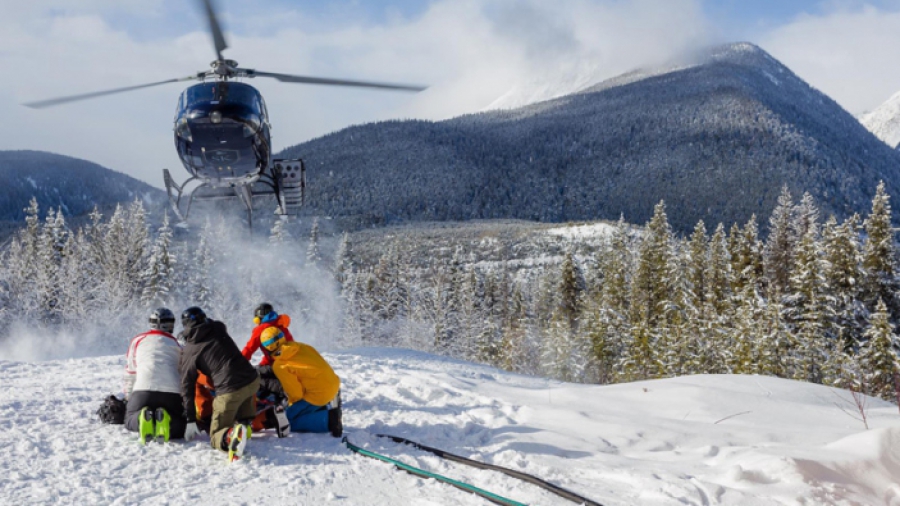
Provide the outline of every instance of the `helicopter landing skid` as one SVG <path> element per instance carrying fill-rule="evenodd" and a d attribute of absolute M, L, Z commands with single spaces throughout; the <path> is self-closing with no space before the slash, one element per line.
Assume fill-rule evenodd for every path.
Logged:
<path fill-rule="evenodd" d="M 274 194 L 277 206 L 274 214 L 281 216 L 297 215 L 305 199 L 305 165 L 302 159 L 274 159 L 272 165 L 254 179 L 226 185 L 217 185 L 194 175 L 181 185 L 175 182 L 168 169 L 163 169 L 164 181 L 169 202 L 179 221 L 184 222 L 188 220 L 191 207 L 194 200 L 206 201 L 238 198 L 244 205 L 248 214 L 248 224 L 252 232 L 253 214 L 253 197 Z M 188 187 L 195 182 L 199 183 L 188 191 Z"/>

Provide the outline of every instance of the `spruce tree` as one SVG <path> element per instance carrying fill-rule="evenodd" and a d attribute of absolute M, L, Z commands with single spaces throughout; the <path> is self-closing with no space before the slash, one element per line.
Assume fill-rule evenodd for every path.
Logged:
<path fill-rule="evenodd" d="M 860 300 L 862 282 L 865 276 L 862 265 L 861 243 L 859 233 L 859 216 L 854 214 L 838 225 L 833 215 L 828 221 L 823 231 L 823 245 L 825 261 L 825 279 L 828 302 L 832 308 L 835 337 L 838 341 L 836 348 L 845 354 L 855 353 L 864 330 L 867 312 Z"/>
<path fill-rule="evenodd" d="M 891 206 L 883 182 L 878 187 L 872 202 L 872 209 L 864 224 L 866 235 L 862 264 L 866 274 L 863 297 L 869 309 L 874 310 L 876 305 L 879 300 L 883 301 L 892 319 L 895 323 L 900 315 L 900 306 L 897 299 L 897 293 L 900 288 L 895 267 L 895 250 L 893 233 L 891 223 Z"/>
<path fill-rule="evenodd" d="M 273 226 L 270 230 L 269 239 L 269 244 L 283 244 L 286 240 L 290 238 L 290 235 L 286 228 L 287 222 L 287 216 L 280 216 L 275 219 Z"/>
<path fill-rule="evenodd" d="M 767 284 L 767 291 L 770 299 L 785 293 L 789 290 L 790 274 L 793 262 L 794 247 L 797 240 L 792 218 L 794 207 L 788 187 L 784 186 L 769 221 L 769 232 L 764 251 L 764 266 Z"/>
<path fill-rule="evenodd" d="M 823 365 L 834 343 L 834 339 L 829 338 L 831 316 L 829 306 L 825 303 L 826 291 L 824 267 L 816 222 L 806 224 L 806 232 L 799 243 L 790 279 L 791 291 L 786 300 L 786 313 L 794 326 L 799 347 L 796 351 L 793 378 L 818 383 L 823 382 Z"/>
<path fill-rule="evenodd" d="M 310 232 L 309 241 L 306 258 L 308 263 L 306 264 L 314 267 L 318 266 L 322 259 L 319 249 L 319 223 L 318 218 L 314 218 Z"/>
<path fill-rule="evenodd" d="M 674 253 L 672 246 L 672 235 L 667 219 L 664 202 L 660 202 L 655 208 L 654 214 L 647 226 L 639 250 L 638 264 L 635 276 L 633 304 L 641 312 L 635 316 L 647 323 L 649 330 L 666 325 L 665 316 L 674 294 L 674 274 L 672 270 Z"/>
<path fill-rule="evenodd" d="M 141 302 L 145 307 L 167 305 L 171 303 L 174 290 L 176 258 L 172 250 L 173 231 L 169 225 L 169 219 L 167 211 L 163 216 L 163 221 L 157 232 L 156 238 L 152 246 L 148 260 L 148 265 L 144 272 L 143 289 L 141 296 Z"/>
<path fill-rule="evenodd" d="M 757 290 L 763 274 L 763 265 L 762 246 L 758 237 L 758 228 L 754 214 L 742 229 L 732 228 L 729 251 L 734 279 L 732 284 L 734 293 L 742 293 L 748 287 L 753 291 Z"/>
<path fill-rule="evenodd" d="M 698 317 L 706 301 L 707 291 L 706 269 L 709 264 L 709 240 L 704 222 L 700 220 L 695 227 L 689 241 L 687 258 L 685 262 L 686 277 L 690 290 L 689 307 L 694 317 Z"/>
<path fill-rule="evenodd" d="M 860 369 L 864 375 L 861 381 L 860 390 L 870 395 L 879 397 L 883 399 L 900 402 L 898 395 L 900 376 L 900 338 L 893 332 L 890 322 L 887 307 L 883 302 L 879 301 L 871 318 L 871 325 L 864 335 L 868 340 L 860 351 L 859 360 Z"/>

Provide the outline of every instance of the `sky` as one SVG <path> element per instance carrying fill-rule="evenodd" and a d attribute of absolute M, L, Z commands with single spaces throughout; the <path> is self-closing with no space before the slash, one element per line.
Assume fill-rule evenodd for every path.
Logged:
<path fill-rule="evenodd" d="M 366 348 L 320 349 L 342 380 L 344 433 L 353 444 L 420 469 L 469 484 L 520 503 L 559 506 L 574 504 L 533 485 L 493 471 L 464 466 L 375 435 L 388 433 L 474 460 L 530 474 L 606 506 L 786 506 L 815 504 L 821 506 L 900 505 L 900 417 L 896 405 L 868 397 L 860 410 L 846 391 L 773 377 L 703 375 L 604 386 L 563 383 L 402 349 Z M 280 440 L 269 430 L 254 433 L 243 461 L 228 465 L 225 453 L 210 448 L 206 433 L 189 443 L 181 441 L 138 443 L 136 434 L 117 426 L 99 424 L 94 413 L 104 397 L 120 388 L 127 341 L 113 339 L 105 355 L 47 361 L 0 360 L 0 445 L 5 449 L 0 464 L 0 495 L 10 504 L 48 505 L 117 504 L 267 505 L 463 506 L 486 505 L 487 501 L 448 485 L 401 472 L 389 464 L 353 453 L 328 434 L 292 434 Z"/>
<path fill-rule="evenodd" d="M 900 0 L 756 0 L 462 0 L 342 0 L 327 2 L 308 0 L 218 0 L 221 19 L 230 46 L 223 54 L 249 68 L 294 74 L 429 85 L 427 90 L 417 94 L 288 84 L 261 79 L 250 81 L 266 96 L 277 150 L 356 124 L 389 119 L 443 119 L 496 106 L 549 97 L 638 68 L 667 62 L 702 46 L 747 40 L 760 46 L 855 115 L 874 109 L 900 88 Z M 24 102 L 182 77 L 205 70 L 215 53 L 197 2 L 178 0 L 35 0 L 28 2 L 0 0 L 0 65 L 5 71 L 0 87 L 0 149 L 38 149 L 87 159 L 162 188 L 161 168 L 169 168 L 177 180 L 187 177 L 174 150 L 171 127 L 178 95 L 186 85 L 179 83 L 44 110 L 25 109 Z"/>

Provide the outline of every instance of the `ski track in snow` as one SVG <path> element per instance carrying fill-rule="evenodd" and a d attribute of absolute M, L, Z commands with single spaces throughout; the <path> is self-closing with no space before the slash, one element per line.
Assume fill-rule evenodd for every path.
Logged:
<path fill-rule="evenodd" d="M 741 376 L 700 376 L 608 386 L 575 385 L 506 373 L 491 368 L 406 350 L 361 349 L 325 354 L 343 380 L 345 432 L 356 445 L 524 503 L 550 505 L 573 503 L 501 473 L 471 468 L 374 435 L 380 433 L 396 435 L 463 456 L 529 473 L 607 505 L 900 505 L 900 419 L 895 405 L 871 400 L 869 431 L 835 406 L 838 390 L 773 378 Z M 351 453 L 336 439 L 324 434 L 293 434 L 282 440 L 269 431 L 253 435 L 247 460 L 229 465 L 223 453 L 210 449 L 205 433 L 194 442 L 138 445 L 136 434 L 97 422 L 95 413 L 104 396 L 120 388 L 124 355 L 42 362 L 0 362 L 0 421 L 6 457 L 0 461 L 0 504 L 215 504 L 486 505 L 485 500 L 436 481 L 423 479 L 395 469 L 392 465 Z"/>

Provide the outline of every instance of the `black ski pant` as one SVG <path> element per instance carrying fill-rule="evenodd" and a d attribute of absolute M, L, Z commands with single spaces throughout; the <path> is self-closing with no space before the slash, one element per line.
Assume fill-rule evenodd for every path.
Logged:
<path fill-rule="evenodd" d="M 128 400 L 125 418 L 125 426 L 129 431 L 139 432 L 139 415 L 142 408 L 146 407 L 150 410 L 161 408 L 165 409 L 170 416 L 170 437 L 174 439 L 180 439 L 184 437 L 186 423 L 183 400 L 180 394 L 164 392 L 148 391 L 133 391 Z"/>

